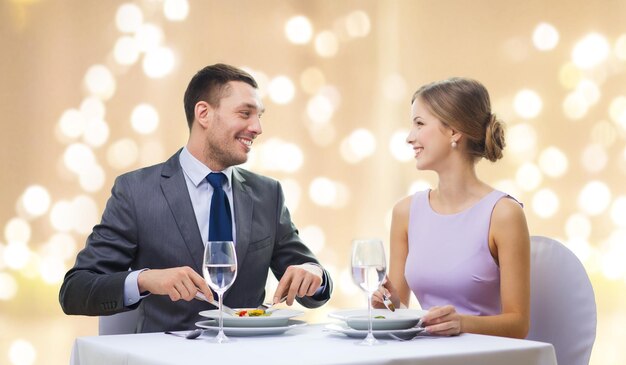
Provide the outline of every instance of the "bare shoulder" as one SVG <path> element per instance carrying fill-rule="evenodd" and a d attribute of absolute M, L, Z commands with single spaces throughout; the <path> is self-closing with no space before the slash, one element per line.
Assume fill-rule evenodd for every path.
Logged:
<path fill-rule="evenodd" d="M 498 246 L 505 242 L 523 242 L 528 241 L 529 233 L 527 223 L 523 209 L 519 202 L 514 199 L 505 197 L 499 200 L 495 206 L 492 215 L 490 232 L 492 236 L 498 244 Z"/>
<path fill-rule="evenodd" d="M 521 204 L 514 199 L 509 197 L 504 197 L 497 202 L 494 208 L 492 215 L 492 223 L 502 224 L 511 223 L 517 221 L 525 221 L 525 215 Z"/>
<path fill-rule="evenodd" d="M 407 196 L 397 202 L 394 206 L 392 214 L 391 228 L 391 232 L 392 242 L 398 240 L 402 240 L 406 241 L 406 236 L 408 229 L 408 225 L 410 210 L 411 206 L 412 196 Z"/>
<path fill-rule="evenodd" d="M 410 212 L 411 202 L 413 197 L 412 195 L 404 197 L 400 200 L 394 205 L 393 212 L 393 217 L 396 218 L 406 217 L 408 218 Z"/>

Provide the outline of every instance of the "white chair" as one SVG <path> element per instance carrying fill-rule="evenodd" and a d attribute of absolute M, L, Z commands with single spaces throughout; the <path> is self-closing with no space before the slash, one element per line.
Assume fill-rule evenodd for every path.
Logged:
<path fill-rule="evenodd" d="M 139 315 L 139 310 L 133 310 L 106 316 L 99 316 L 99 335 L 131 334 L 136 332 L 136 328 Z"/>
<path fill-rule="evenodd" d="M 556 240 L 541 236 L 531 236 L 531 311 L 530 328 L 527 339 L 551 343 L 555 349 L 558 364 L 565 365 L 588 365 L 596 335 L 597 316 L 594 292 L 588 276 L 582 264 L 572 251 Z"/>

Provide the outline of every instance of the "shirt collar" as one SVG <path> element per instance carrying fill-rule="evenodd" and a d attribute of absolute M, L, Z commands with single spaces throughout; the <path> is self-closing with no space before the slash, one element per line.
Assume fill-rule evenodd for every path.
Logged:
<path fill-rule="evenodd" d="M 213 171 L 192 155 L 185 146 L 182 150 L 179 156 L 179 161 L 184 172 L 195 186 L 198 187 L 202 182 L 206 182 L 207 175 L 212 172 L 223 172 L 227 178 L 227 188 L 230 189 L 232 185 L 232 175 L 233 167 L 230 166 L 221 171 Z"/>

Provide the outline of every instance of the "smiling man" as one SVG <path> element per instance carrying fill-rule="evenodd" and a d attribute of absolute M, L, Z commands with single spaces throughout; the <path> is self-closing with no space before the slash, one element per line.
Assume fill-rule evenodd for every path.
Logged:
<path fill-rule="evenodd" d="M 136 332 L 151 332 L 194 328 L 200 311 L 213 308 L 208 303 L 193 299 L 199 291 L 208 297 L 213 295 L 201 275 L 204 245 L 208 240 L 233 240 L 236 246 L 238 269 L 236 281 L 224 295 L 224 304 L 233 307 L 256 307 L 264 301 L 266 281 L 270 268 L 279 281 L 273 300 L 287 296 L 287 304 L 292 305 L 295 300 L 309 308 L 320 307 L 331 297 L 332 282 L 328 274 L 301 240 L 284 203 L 282 188 L 277 181 L 234 166 L 245 163 L 255 140 L 262 132 L 260 119 L 265 109 L 258 94 L 256 81 L 246 72 L 226 64 L 214 64 L 199 71 L 190 82 L 184 95 L 184 106 L 190 132 L 188 144 L 164 163 L 124 174 L 116 179 L 100 224 L 96 225 L 87 240 L 85 248 L 78 254 L 75 265 L 66 275 L 60 291 L 60 302 L 65 314 L 107 315 L 134 309 L 140 310 Z M 222 219 L 218 222 L 216 212 L 219 208 Z"/>

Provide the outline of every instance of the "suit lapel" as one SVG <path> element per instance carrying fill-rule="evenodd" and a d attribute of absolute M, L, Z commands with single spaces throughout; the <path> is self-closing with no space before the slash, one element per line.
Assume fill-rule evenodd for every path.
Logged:
<path fill-rule="evenodd" d="M 233 171 L 233 195 L 236 230 L 236 248 L 238 268 L 240 268 L 244 260 L 250 242 L 253 211 L 253 201 L 251 197 L 252 192 L 245 182 L 245 178 L 240 173 L 236 167 Z"/>
<path fill-rule="evenodd" d="M 198 227 L 181 166 L 179 160 L 180 150 L 166 162 L 163 167 L 161 177 L 161 187 L 183 239 L 195 266 L 194 268 L 198 273 L 202 274 L 202 264 L 204 252 L 204 245 Z"/>

